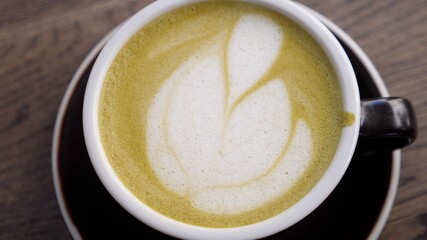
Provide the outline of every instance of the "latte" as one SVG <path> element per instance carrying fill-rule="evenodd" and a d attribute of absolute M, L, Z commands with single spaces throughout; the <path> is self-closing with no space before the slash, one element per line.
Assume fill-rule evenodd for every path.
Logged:
<path fill-rule="evenodd" d="M 104 149 L 113 168 L 123 183 L 136 197 L 159 213 L 179 221 L 195 225 L 213 227 L 231 227 L 252 224 L 272 217 L 290 207 L 306 195 L 320 179 L 326 170 L 335 152 L 346 117 L 343 112 L 338 80 L 331 64 L 319 45 L 298 25 L 280 14 L 266 8 L 246 3 L 223 1 L 209 1 L 179 8 L 156 19 L 144 27 L 130 39 L 117 56 L 107 74 L 100 99 L 99 126 Z"/>

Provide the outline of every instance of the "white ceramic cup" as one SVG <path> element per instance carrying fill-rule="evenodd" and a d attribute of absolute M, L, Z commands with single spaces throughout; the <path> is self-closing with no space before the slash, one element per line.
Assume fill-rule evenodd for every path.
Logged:
<path fill-rule="evenodd" d="M 257 4 L 274 10 L 288 17 L 305 29 L 321 46 L 329 58 L 337 74 L 340 84 L 344 111 L 354 113 L 355 121 L 351 126 L 343 128 L 340 142 L 329 167 L 315 187 L 303 198 L 287 210 L 269 219 L 247 226 L 228 228 L 215 228 L 203 227 L 182 223 L 162 215 L 149 207 L 136 198 L 123 184 L 116 175 L 108 160 L 103 148 L 98 127 L 98 110 L 100 94 L 104 79 L 111 64 L 120 50 L 129 39 L 140 29 L 155 18 L 176 8 L 188 4 L 202 1 L 204 0 L 158 0 L 138 12 L 125 23 L 120 28 L 107 43 L 99 55 L 91 72 L 85 94 L 83 112 L 83 121 L 84 133 L 87 149 L 94 168 L 105 187 L 121 206 L 142 222 L 162 232 L 179 238 L 190 239 L 251 239 L 265 237 L 281 231 L 291 226 L 304 218 L 322 203 L 338 184 L 345 172 L 353 155 L 359 134 L 360 120 L 360 102 L 358 86 L 352 66 L 345 52 L 337 40 L 323 24 L 308 12 L 289 0 L 247 0 L 246 2 Z"/>

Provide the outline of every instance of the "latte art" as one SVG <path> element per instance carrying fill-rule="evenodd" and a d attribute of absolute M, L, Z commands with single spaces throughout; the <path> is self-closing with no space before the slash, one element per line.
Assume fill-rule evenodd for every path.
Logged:
<path fill-rule="evenodd" d="M 206 1 L 177 9 L 155 19 L 136 33 L 122 48 L 111 65 L 104 81 L 99 104 L 99 126 L 103 147 L 109 161 L 116 174 L 129 191 L 150 208 L 172 219 L 194 225 L 213 227 L 229 227 L 242 226 L 262 221 L 285 211 L 306 195 L 318 182 L 328 167 L 339 141 L 344 119 L 338 80 L 327 57 L 319 45 L 299 26 L 280 14 L 262 7 L 237 1 Z"/>
<path fill-rule="evenodd" d="M 149 111 L 147 132 L 148 158 L 155 172 L 163 184 L 171 191 L 187 199 L 196 207 L 204 211 L 219 214 L 233 214 L 253 209 L 285 193 L 303 174 L 311 159 L 311 141 L 310 130 L 304 120 L 298 120 L 296 126 L 292 125 L 290 101 L 285 83 L 279 78 L 263 83 L 262 79 L 265 77 L 278 56 L 286 37 L 274 21 L 260 15 L 243 15 L 228 33 L 226 29 L 204 45 L 188 60 L 180 65 L 165 82 L 155 97 Z"/>

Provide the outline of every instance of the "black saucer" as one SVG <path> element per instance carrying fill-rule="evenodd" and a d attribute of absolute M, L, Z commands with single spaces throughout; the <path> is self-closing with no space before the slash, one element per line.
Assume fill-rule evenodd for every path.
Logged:
<path fill-rule="evenodd" d="M 105 41 L 105 38 L 88 56 L 76 73 L 67 91 L 58 114 L 52 150 L 54 182 L 59 204 L 63 215 L 69 229 L 74 238 L 95 239 L 132 239 L 148 237 L 159 239 L 173 239 L 143 224 L 128 213 L 111 197 L 98 178 L 92 166 L 87 153 L 83 136 L 82 121 L 82 107 L 85 88 L 90 71 L 97 54 Z M 355 156 L 352 161 L 344 177 L 338 186 L 322 205 L 307 217 L 300 222 L 288 229 L 268 238 L 269 239 L 356 239 L 377 238 L 382 229 L 389 213 L 395 194 L 399 173 L 400 153 L 383 152 L 367 156 Z M 356 73 L 360 90 L 361 98 L 365 98 L 383 96 L 386 91 L 378 78 L 374 67 L 353 41 L 338 28 L 327 20 L 319 16 L 336 35 L 349 55 Z"/>

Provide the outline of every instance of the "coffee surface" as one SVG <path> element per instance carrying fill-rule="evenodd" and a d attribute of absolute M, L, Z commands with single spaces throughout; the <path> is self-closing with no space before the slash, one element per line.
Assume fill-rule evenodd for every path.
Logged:
<path fill-rule="evenodd" d="M 330 62 L 320 47 L 305 31 L 292 21 L 271 10 L 247 3 L 212 1 L 187 6 L 173 11 L 154 20 L 133 36 L 121 50 L 109 69 L 101 94 L 99 113 L 99 126 L 104 149 L 115 172 L 127 188 L 140 200 L 162 214 L 189 224 L 213 227 L 227 227 L 240 226 L 258 222 L 278 214 L 291 206 L 307 194 L 324 174 L 336 150 L 345 118 L 343 113 L 338 81 Z"/>

